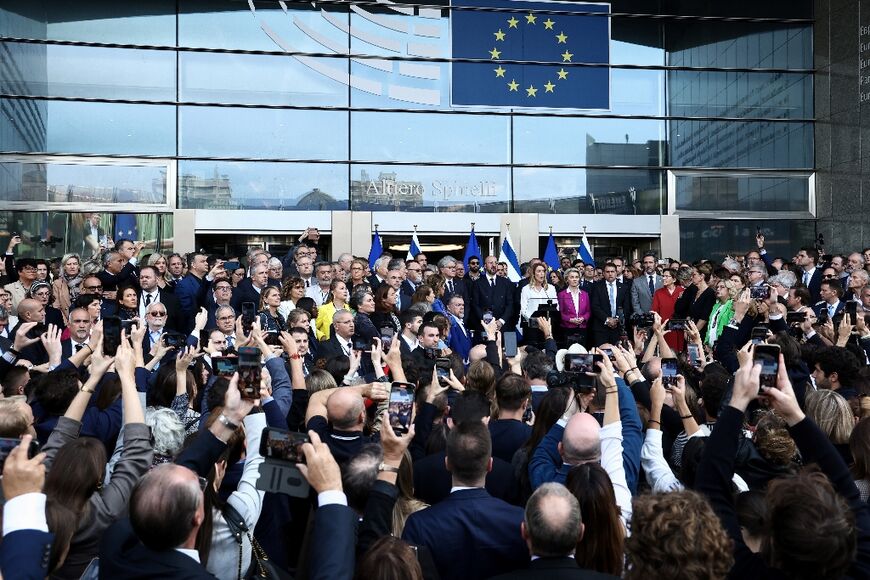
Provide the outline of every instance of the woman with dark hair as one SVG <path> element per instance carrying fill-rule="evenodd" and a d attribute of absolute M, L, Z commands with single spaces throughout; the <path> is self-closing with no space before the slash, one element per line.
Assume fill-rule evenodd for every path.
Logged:
<path fill-rule="evenodd" d="M 375 302 L 375 312 L 370 315 L 371 320 L 374 325 L 379 331 L 385 328 L 392 328 L 395 337 L 401 332 L 401 326 L 396 313 L 397 294 L 395 289 L 383 283 L 375 292 L 374 298 Z"/>
<path fill-rule="evenodd" d="M 401 539 L 391 536 L 384 536 L 374 543 L 357 564 L 354 580 L 423 580 L 423 573 L 418 558 L 417 551 Z"/>
<path fill-rule="evenodd" d="M 189 347 L 178 354 L 174 366 L 162 364 L 157 373 L 156 385 L 148 391 L 147 403 L 148 407 L 163 407 L 170 408 L 175 411 L 180 421 L 184 424 L 186 432 L 190 435 L 198 431 L 200 414 L 192 408 L 191 404 L 198 397 L 195 389 L 196 383 L 192 371 L 188 368 L 197 354 L 194 348 Z"/>
<path fill-rule="evenodd" d="M 563 290 L 566 286 L 565 281 L 562 274 L 559 270 L 551 270 L 548 275 L 549 283 L 554 286 L 557 292 L 557 293 Z"/>
<path fill-rule="evenodd" d="M 258 315 L 261 329 L 266 336 L 273 335 L 275 338 L 272 342 L 277 345 L 277 336 L 282 332 L 287 330 L 286 319 L 280 314 L 279 309 L 281 302 L 280 290 L 274 286 L 268 286 L 261 291 Z"/>
<path fill-rule="evenodd" d="M 677 275 L 676 270 L 668 268 L 662 272 L 662 287 L 654 292 L 652 306 L 651 310 L 659 314 L 663 322 L 674 318 L 675 308 L 675 304 L 684 291 L 684 287 L 677 283 Z M 682 333 L 670 332 L 665 335 L 665 340 L 672 349 L 676 352 L 681 352 L 685 350 L 685 339 Z"/>
<path fill-rule="evenodd" d="M 135 363 L 132 348 L 123 339 L 113 362 L 121 381 L 124 419 L 123 436 L 124 446 L 109 483 L 103 487 L 107 457 L 106 449 L 100 441 L 89 437 L 79 438 L 82 418 L 93 394 L 114 359 L 102 355 L 99 346 L 91 356 L 88 381 L 82 385 L 51 434 L 44 448 L 46 475 L 44 489 L 47 498 L 46 511 L 47 519 L 60 530 L 68 526 L 71 517 L 75 531 L 69 544 L 53 541 L 49 567 L 53 578 L 78 579 L 90 561 L 98 554 L 100 541 L 105 530 L 125 513 L 132 488 L 151 466 L 153 451 L 150 440 L 150 429 L 146 426 L 134 378 Z"/>
<path fill-rule="evenodd" d="M 331 333 L 332 321 L 335 314 L 338 310 L 348 310 L 348 301 L 349 297 L 345 282 L 339 279 L 334 279 L 330 285 L 330 290 L 327 296 L 325 303 L 318 308 L 318 316 L 316 322 L 316 328 L 322 335 L 324 340 L 329 340 Z"/>
<path fill-rule="evenodd" d="M 294 310 L 299 300 L 305 296 L 305 285 L 301 278 L 297 277 L 289 277 L 283 284 L 281 291 L 281 302 L 278 311 L 286 318 L 290 311 Z"/>
<path fill-rule="evenodd" d="M 371 344 L 372 339 L 380 337 L 380 332 L 371 319 L 375 311 L 375 300 L 372 294 L 368 292 L 356 293 L 350 301 L 350 308 L 357 312 L 354 318 L 355 336 L 365 340 L 367 344 Z"/>
<path fill-rule="evenodd" d="M 612 483 L 606 471 L 597 463 L 585 463 L 572 468 L 567 477 L 566 486 L 579 501 L 584 526 L 590 533 L 584 534 L 578 539 L 575 558 L 579 567 L 617 576 L 622 574 L 626 532 L 620 516 L 620 510 L 617 505 Z"/>
<path fill-rule="evenodd" d="M 139 295 L 137 289 L 132 286 L 123 286 L 118 288 L 117 293 L 117 309 L 118 315 L 121 320 L 131 320 L 139 317 Z"/>
<path fill-rule="evenodd" d="M 852 468 L 852 473 L 862 501 L 867 502 L 870 498 L 870 418 L 864 418 L 855 425 L 850 436 L 849 443 L 850 450 L 854 461 Z"/>
<path fill-rule="evenodd" d="M 691 283 L 680 296 L 675 307 L 676 312 L 683 311 L 687 312 L 687 317 L 693 319 L 699 332 L 703 333 L 716 300 L 716 294 L 713 288 L 708 286 L 712 276 L 712 267 L 706 263 L 700 263 L 693 267 L 691 277 Z"/>
<path fill-rule="evenodd" d="M 65 329 L 64 314 L 57 308 L 50 305 L 54 300 L 52 293 L 52 288 L 48 283 L 41 281 L 37 281 L 32 284 L 28 292 L 29 297 L 41 303 L 45 309 L 45 325 L 53 324 L 60 330 Z"/>
<path fill-rule="evenodd" d="M 296 307 L 297 309 L 301 309 L 309 314 L 309 324 L 318 341 L 322 339 L 322 335 L 316 330 L 315 322 L 317 319 L 319 308 L 315 300 L 307 296 L 302 298 L 297 302 Z"/>
<path fill-rule="evenodd" d="M 436 298 L 433 288 L 427 284 L 421 284 L 416 289 L 412 297 L 412 306 L 415 306 L 419 304 L 423 306 L 424 312 L 428 312 L 432 310 L 432 306 Z"/>
<path fill-rule="evenodd" d="M 434 298 L 431 302 L 431 307 L 432 311 L 442 314 L 446 314 L 446 308 L 442 300 L 446 289 L 446 280 L 441 274 L 433 274 L 427 281 L 425 285 L 431 287 L 434 293 Z"/>

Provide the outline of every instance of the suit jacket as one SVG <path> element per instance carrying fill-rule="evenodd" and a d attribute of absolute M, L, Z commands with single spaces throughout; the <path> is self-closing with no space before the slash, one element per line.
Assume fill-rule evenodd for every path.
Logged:
<path fill-rule="evenodd" d="M 815 270 L 807 286 L 811 296 L 811 300 L 814 304 L 820 300 L 820 291 L 822 279 L 822 272 L 824 268 L 820 265 L 817 265 Z M 797 281 L 802 283 L 803 276 L 803 272 L 797 272 Z"/>
<path fill-rule="evenodd" d="M 410 543 L 427 547 L 431 552 L 441 578 L 477 580 L 528 566 L 528 552 L 520 531 L 520 525 L 523 520 L 523 509 L 506 503 L 489 495 L 486 490 L 476 488 L 457 491 L 438 504 L 410 515 L 406 522 L 402 538 Z"/>
<path fill-rule="evenodd" d="M 100 546 L 100 578 L 110 579 L 115 578 L 137 579 L 156 578 L 189 579 L 211 579 L 215 578 L 202 565 L 187 555 L 174 550 L 159 551 L 151 549 L 143 545 L 135 534 L 129 520 L 125 518 L 112 525 L 103 536 Z"/>
<path fill-rule="evenodd" d="M 653 297 L 649 289 L 648 277 L 645 273 L 634 279 L 631 288 L 631 295 L 632 311 L 636 313 L 645 312 L 649 312 L 652 307 L 652 301 Z M 660 289 L 663 286 L 661 276 L 655 274 L 654 281 L 654 290 Z"/>
<path fill-rule="evenodd" d="M 581 278 L 579 286 L 582 289 L 588 293 L 591 292 L 592 287 L 595 283 L 596 282 L 592 280 L 588 280 L 584 278 Z"/>
<path fill-rule="evenodd" d="M 613 576 L 586 569 L 580 568 L 574 558 L 566 557 L 557 557 L 553 558 L 539 558 L 530 562 L 528 568 L 514 571 L 494 577 L 492 580 L 535 580 L 541 578 L 546 578 L 550 580 L 605 580 L 618 578 Z"/>
<path fill-rule="evenodd" d="M 818 301 L 812 308 L 817 317 L 824 317 L 828 316 L 828 304 L 824 301 Z M 843 314 L 845 309 L 846 302 L 842 299 L 840 299 L 837 305 L 834 315 L 835 317 Z M 823 312 L 824 310 L 824 314 L 820 314 Z"/>
<path fill-rule="evenodd" d="M 357 528 L 358 516 L 350 507 L 342 505 L 332 504 L 320 507 L 315 511 L 310 543 L 310 567 L 308 576 L 309 580 L 329 580 L 353 578 L 355 566 L 355 551 L 357 539 Z"/>
<path fill-rule="evenodd" d="M 163 304 L 167 313 L 167 318 L 165 326 L 167 329 L 182 332 L 182 323 L 185 318 L 179 300 L 173 293 L 163 289 L 158 289 L 156 300 Z M 145 299 L 144 294 L 140 297 L 140 301 L 143 305 Z"/>
<path fill-rule="evenodd" d="M 464 280 L 460 278 L 453 278 L 453 293 L 450 292 L 447 285 L 445 285 L 445 292 L 441 300 L 445 305 L 449 304 L 449 300 L 452 295 L 455 294 L 461 295 L 464 299 L 465 305 L 466 319 L 472 308 L 468 307 L 471 305 L 471 298 L 469 290 Z"/>
<path fill-rule="evenodd" d="M 470 330 L 466 328 L 464 329 L 461 327 L 454 316 L 450 315 L 448 318 L 450 322 L 449 341 L 449 346 L 451 350 L 459 356 L 460 356 L 464 363 L 468 361 L 470 351 L 472 346 L 471 341 Z"/>
<path fill-rule="evenodd" d="M 54 535 L 50 533 L 29 529 L 22 529 L 10 533 L 4 537 L 0 549 L 0 570 L 4 578 L 20 580 L 42 580 L 47 577 L 50 553 Z"/>
<path fill-rule="evenodd" d="M 230 303 L 237 315 L 241 315 L 242 309 L 242 303 L 247 302 L 253 302 L 256 310 L 259 311 L 260 297 L 260 293 L 254 287 L 250 278 L 245 278 L 233 289 Z"/>
<path fill-rule="evenodd" d="M 562 327 L 566 329 L 587 328 L 590 316 L 590 299 L 588 293 L 581 289 L 578 300 L 578 307 L 576 310 L 570 290 L 566 289 L 558 293 L 558 304 Z M 577 318 L 580 317 L 584 318 L 584 324 L 578 325 L 569 321 L 573 318 Z"/>
<path fill-rule="evenodd" d="M 325 341 L 319 341 L 318 343 L 317 358 L 327 360 L 336 356 L 346 356 L 339 342 L 339 337 L 334 332 L 329 339 Z"/>
<path fill-rule="evenodd" d="M 366 280 L 374 293 L 381 285 L 385 283 L 385 281 L 378 278 L 377 274 L 373 274 L 366 279 Z"/>
<path fill-rule="evenodd" d="M 490 309 L 497 320 L 504 320 L 503 331 L 515 330 L 515 320 L 517 313 L 516 291 L 515 286 L 509 279 L 499 276 L 495 277 L 495 287 L 490 286 L 487 276 L 483 275 L 472 284 L 472 306 L 471 311 L 473 315 L 468 322 L 472 328 L 479 329 L 484 312 Z M 466 312 L 470 311 L 466 307 Z"/>
<path fill-rule="evenodd" d="M 195 317 L 200 307 L 205 305 L 207 293 L 212 284 L 204 278 L 200 279 L 191 273 L 187 273 L 176 285 L 173 293 L 178 300 L 181 310 L 182 318 L 178 331 L 188 334 L 193 330 Z"/>
<path fill-rule="evenodd" d="M 421 500 L 431 505 L 441 502 L 449 496 L 452 485 L 452 476 L 447 470 L 445 464 L 446 450 L 424 457 L 414 462 L 413 468 L 415 495 Z M 506 502 L 514 504 L 519 502 L 519 490 L 513 469 L 510 463 L 494 457 L 492 470 L 487 474 L 485 485 L 487 494 Z"/>
<path fill-rule="evenodd" d="M 98 272 L 94 275 L 99 278 L 103 286 L 104 292 L 115 291 L 119 285 L 126 283 L 130 283 L 138 289 L 138 268 L 132 264 L 128 262 L 118 274 L 112 274 L 105 270 Z"/>
<path fill-rule="evenodd" d="M 605 319 L 611 316 L 610 301 L 606 281 L 602 279 L 594 284 L 590 295 L 591 317 L 589 328 L 592 333 L 592 344 L 596 346 L 605 343 L 613 343 L 619 340 L 619 328 L 610 328 L 605 325 Z M 627 283 L 621 283 L 616 281 L 616 307 L 618 312 L 622 308 L 626 323 L 631 313 L 630 288 Z"/>
<path fill-rule="evenodd" d="M 405 279 L 402 283 L 401 290 L 402 296 L 407 295 L 412 297 L 417 288 L 422 284 L 422 281 L 418 284 L 412 286 L 411 282 Z"/>
<path fill-rule="evenodd" d="M 73 340 L 69 338 L 61 341 L 62 353 L 61 359 L 67 359 L 71 357 L 75 352 L 73 348 Z"/>

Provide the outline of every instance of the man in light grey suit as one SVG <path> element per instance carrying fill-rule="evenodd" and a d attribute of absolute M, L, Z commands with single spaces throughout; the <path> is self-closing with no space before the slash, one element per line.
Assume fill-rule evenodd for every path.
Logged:
<path fill-rule="evenodd" d="M 658 289 L 662 287 L 662 277 L 656 273 L 656 259 L 654 255 L 649 253 L 644 256 L 642 261 L 643 273 L 634 279 L 631 290 L 631 300 L 634 313 L 649 312 L 652 307 L 652 301 L 653 293 Z"/>

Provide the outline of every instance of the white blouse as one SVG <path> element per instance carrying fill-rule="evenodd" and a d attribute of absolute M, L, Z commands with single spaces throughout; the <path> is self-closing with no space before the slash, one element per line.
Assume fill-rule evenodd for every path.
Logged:
<path fill-rule="evenodd" d="M 548 284 L 545 289 L 533 288 L 531 283 L 522 288 L 520 300 L 520 309 L 521 315 L 524 320 L 528 321 L 539 308 L 549 300 L 558 308 L 558 301 L 555 287 L 551 284 Z"/>

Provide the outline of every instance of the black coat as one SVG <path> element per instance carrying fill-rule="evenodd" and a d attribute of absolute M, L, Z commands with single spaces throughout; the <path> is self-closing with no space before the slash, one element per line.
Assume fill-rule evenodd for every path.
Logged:
<path fill-rule="evenodd" d="M 495 276 L 495 287 L 490 286 L 487 276 L 483 275 L 472 284 L 472 301 L 470 327 L 479 330 L 484 311 L 491 310 L 495 319 L 505 320 L 504 330 L 515 330 L 514 322 L 518 308 L 516 300 L 516 286 L 507 277 Z M 470 310 L 466 304 L 466 314 Z"/>

